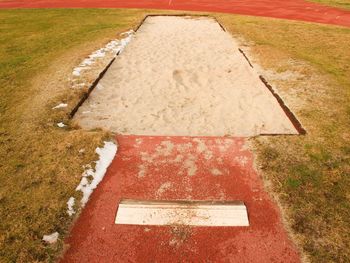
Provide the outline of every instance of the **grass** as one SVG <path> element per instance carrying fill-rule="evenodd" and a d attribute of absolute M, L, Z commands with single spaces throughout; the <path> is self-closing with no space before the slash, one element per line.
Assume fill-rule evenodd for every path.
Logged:
<path fill-rule="evenodd" d="M 48 246 L 41 241 L 42 235 L 54 232 L 65 233 L 72 221 L 66 214 L 66 202 L 70 196 L 76 196 L 75 188 L 81 178 L 82 166 L 96 159 L 94 150 L 108 134 L 102 131 L 84 131 L 72 128 L 62 129 L 55 127 L 55 123 L 67 118 L 67 111 L 52 111 L 51 107 L 63 100 L 72 101 L 76 99 L 69 89 L 67 77 L 82 58 L 114 36 L 117 31 L 128 29 L 143 17 L 146 11 L 138 10 L 75 9 L 0 10 L 0 122 L 0 158 L 5 161 L 0 163 L 0 178 L 2 186 L 0 190 L 0 262 L 38 262 L 53 261 L 62 249 L 62 238 L 56 245 Z M 350 51 L 347 46 L 350 41 L 350 30 L 338 27 L 270 19 L 218 14 L 218 18 L 232 34 L 243 36 L 249 41 L 252 55 L 259 59 L 263 66 L 279 72 L 284 72 L 295 66 L 304 76 L 292 81 L 276 82 L 283 98 L 303 123 L 308 132 L 306 136 L 290 136 L 263 137 L 254 139 L 258 159 L 264 178 L 271 181 L 273 190 L 279 198 L 289 220 L 289 224 L 300 245 L 314 262 L 347 262 L 350 257 L 350 221 L 349 217 L 350 161 L 349 133 L 350 127 Z M 80 148 L 85 148 L 84 154 L 77 154 Z M 296 61 L 303 61 L 302 67 Z"/>
<path fill-rule="evenodd" d="M 350 9 L 350 1 L 348 0 L 308 0 L 310 1 L 326 5 L 331 6 L 338 7 L 336 8 Z"/>

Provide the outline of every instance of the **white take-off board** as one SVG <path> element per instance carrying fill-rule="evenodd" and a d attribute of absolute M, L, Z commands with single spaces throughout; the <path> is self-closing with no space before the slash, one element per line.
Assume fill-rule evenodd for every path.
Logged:
<path fill-rule="evenodd" d="M 225 202 L 219 201 L 210 202 L 206 201 L 152 201 L 130 200 L 122 200 L 119 204 L 115 222 L 117 224 L 144 225 L 178 225 L 201 226 L 249 226 L 248 214 L 246 207 L 243 202 L 237 201 L 229 201 Z"/>

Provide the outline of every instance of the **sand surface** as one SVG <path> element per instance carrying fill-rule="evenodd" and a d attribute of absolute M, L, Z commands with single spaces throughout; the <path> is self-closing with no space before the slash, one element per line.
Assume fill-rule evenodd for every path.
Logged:
<path fill-rule="evenodd" d="M 272 95 L 260 80 L 258 74 L 249 65 L 238 49 L 237 41 L 228 33 L 223 31 L 214 20 L 207 18 L 195 18 L 161 16 L 157 17 L 149 17 L 140 28 L 122 54 L 117 58 L 86 102 L 80 108 L 74 118 L 80 126 L 87 129 L 98 128 L 105 128 L 121 134 L 154 135 L 221 136 L 225 135 L 242 136 L 252 136 L 260 134 L 297 134 L 296 130 Z"/>

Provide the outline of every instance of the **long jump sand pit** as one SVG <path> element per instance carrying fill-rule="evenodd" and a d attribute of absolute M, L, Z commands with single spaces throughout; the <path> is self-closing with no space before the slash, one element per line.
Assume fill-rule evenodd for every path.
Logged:
<path fill-rule="evenodd" d="M 259 78 L 258 74 L 248 63 L 238 49 L 238 43 L 229 33 L 225 32 L 215 20 L 208 18 L 197 18 L 170 16 L 154 16 L 146 19 L 124 51 L 113 63 L 90 96 L 79 109 L 74 118 L 80 126 L 87 129 L 104 128 L 120 134 L 186 136 L 252 136 L 262 134 L 299 134 L 275 98 Z"/>

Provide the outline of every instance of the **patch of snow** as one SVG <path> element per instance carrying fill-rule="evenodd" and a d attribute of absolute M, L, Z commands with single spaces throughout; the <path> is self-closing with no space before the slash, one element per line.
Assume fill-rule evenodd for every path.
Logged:
<path fill-rule="evenodd" d="M 82 66 L 91 65 L 93 64 L 93 60 L 91 58 L 87 58 L 86 60 L 85 58 L 81 64 Z"/>
<path fill-rule="evenodd" d="M 80 65 L 80 66 L 73 69 L 73 73 L 72 73 L 73 75 L 78 77 L 79 76 L 80 76 L 82 71 L 91 68 L 89 67 L 84 65 Z"/>
<path fill-rule="evenodd" d="M 81 67 L 77 67 L 73 69 L 73 73 L 71 73 L 75 76 L 80 76 L 80 75 L 82 68 Z"/>
<path fill-rule="evenodd" d="M 57 126 L 61 128 L 65 127 L 66 125 L 62 122 L 58 123 L 57 122 Z"/>
<path fill-rule="evenodd" d="M 59 233 L 57 232 L 55 232 L 49 235 L 44 235 L 42 239 L 44 241 L 50 244 L 56 243 L 59 236 Z"/>
<path fill-rule="evenodd" d="M 86 86 L 86 83 L 80 83 L 76 84 L 72 84 L 74 85 L 71 87 L 76 88 L 80 88 Z"/>
<path fill-rule="evenodd" d="M 93 59 L 97 58 L 101 58 L 105 56 L 106 55 L 104 49 L 102 49 L 104 48 L 100 49 L 96 51 L 89 56 L 90 60 Z M 91 61 L 91 65 L 93 62 L 94 61 Z"/>
<path fill-rule="evenodd" d="M 124 32 L 120 34 L 121 36 L 125 35 L 129 35 L 134 34 L 134 30 L 131 29 L 131 30 Z"/>
<path fill-rule="evenodd" d="M 131 40 L 132 39 L 132 35 L 128 35 L 127 37 L 121 40 L 121 43 L 119 51 L 118 49 L 119 53 L 123 52 L 123 51 L 127 45 Z"/>
<path fill-rule="evenodd" d="M 91 166 L 82 174 L 82 179 L 80 183 L 75 190 L 83 192 L 83 196 L 81 200 L 81 205 L 84 207 L 93 191 L 102 180 L 105 174 L 108 167 L 112 161 L 117 151 L 117 145 L 112 142 L 104 142 L 104 147 L 100 148 L 96 148 L 96 152 L 99 156 L 99 160 L 96 163 L 95 170 L 92 169 Z M 92 181 L 91 179 L 90 183 L 87 177 L 92 177 Z"/>
<path fill-rule="evenodd" d="M 91 169 L 92 168 L 91 164 L 86 164 L 88 165 L 83 165 L 82 168 L 86 170 L 87 169 Z"/>
<path fill-rule="evenodd" d="M 94 171 L 92 168 L 87 168 L 89 169 L 85 170 L 82 176 L 84 177 L 88 177 L 92 176 L 93 177 L 95 172 Z"/>
<path fill-rule="evenodd" d="M 71 216 L 75 213 L 74 209 L 73 206 L 74 208 L 75 199 L 74 197 L 70 197 L 68 201 L 67 202 L 67 207 L 68 205 L 67 212 L 69 216 Z"/>
<path fill-rule="evenodd" d="M 55 109 L 64 108 L 68 106 L 69 105 L 65 103 L 61 103 L 56 106 L 51 109 Z"/>
<path fill-rule="evenodd" d="M 79 66 L 73 69 L 73 76 L 79 77 L 80 76 L 82 71 L 86 69 L 89 69 L 89 66 L 93 65 L 96 61 L 97 60 L 103 58 L 109 53 L 111 53 L 114 57 L 119 53 L 123 51 L 126 46 L 131 40 L 134 33 L 134 31 L 133 30 L 130 30 L 120 34 L 122 36 L 127 35 L 119 41 L 118 39 L 113 40 L 109 42 L 102 48 L 95 51 L 82 61 Z"/>
<path fill-rule="evenodd" d="M 83 191 L 81 190 L 89 185 L 89 182 L 85 175 L 83 175 L 83 179 L 82 177 L 80 184 L 77 186 L 76 190 L 79 191 Z"/>

